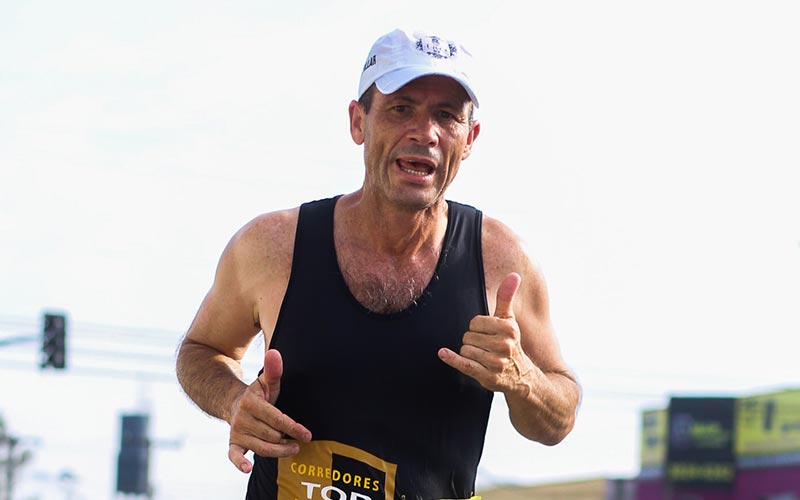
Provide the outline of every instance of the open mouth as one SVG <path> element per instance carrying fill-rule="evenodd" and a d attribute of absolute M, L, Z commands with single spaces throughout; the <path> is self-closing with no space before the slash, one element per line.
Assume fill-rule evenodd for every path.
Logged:
<path fill-rule="evenodd" d="M 397 163 L 399 167 L 402 171 L 406 173 L 414 176 L 423 177 L 432 174 L 435 169 L 429 164 L 411 160 L 398 160 Z"/>

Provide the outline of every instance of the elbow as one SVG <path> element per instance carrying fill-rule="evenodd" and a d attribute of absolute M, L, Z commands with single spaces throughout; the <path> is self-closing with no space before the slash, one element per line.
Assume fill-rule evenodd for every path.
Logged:
<path fill-rule="evenodd" d="M 177 381 L 182 388 L 186 391 L 189 384 L 198 377 L 197 367 L 199 358 L 203 355 L 207 347 L 194 340 L 184 337 L 178 346 L 175 353 L 175 370 Z"/>
<path fill-rule="evenodd" d="M 577 414 L 582 396 L 582 391 L 576 383 L 575 388 L 574 397 L 570 398 L 570 403 L 566 404 L 564 412 L 554 416 L 550 421 L 550 425 L 546 426 L 547 431 L 540 442 L 548 446 L 553 446 L 558 444 L 564 440 L 571 432 L 574 428 L 577 418 Z"/>
<path fill-rule="evenodd" d="M 190 382 L 192 379 L 190 371 L 190 367 L 187 362 L 186 364 L 185 357 L 181 357 L 178 353 L 175 364 L 175 373 L 177 381 L 180 387 L 184 392 L 188 394 L 189 386 Z"/>
<path fill-rule="evenodd" d="M 523 436 L 530 440 L 538 442 L 547 446 L 554 446 L 560 443 L 571 433 L 575 427 L 580 398 L 580 391 L 578 390 L 575 398 L 566 398 L 558 405 L 541 408 L 524 413 L 510 412 L 511 421 L 516 430 Z"/>
<path fill-rule="evenodd" d="M 572 417 L 558 422 L 550 427 L 543 435 L 539 437 L 538 441 L 547 446 L 554 446 L 562 442 L 574 428 L 575 421 L 574 414 Z"/>
<path fill-rule="evenodd" d="M 578 383 L 570 377 L 573 383 L 569 385 L 569 389 L 565 393 L 565 399 L 563 403 L 562 410 L 553 416 L 548 427 L 549 431 L 545 440 L 541 441 L 544 445 L 553 446 L 563 441 L 571 432 L 574 428 L 582 399 L 582 389 Z"/>
<path fill-rule="evenodd" d="M 188 344 L 192 342 L 188 338 L 184 337 L 178 346 L 175 353 L 175 370 L 178 381 L 183 387 L 185 375 L 185 371 L 187 367 L 186 359 L 188 355 L 187 353 L 188 347 L 187 349 Z"/>
<path fill-rule="evenodd" d="M 574 414 L 557 417 L 551 416 L 547 419 L 540 416 L 524 423 L 516 421 L 512 415 L 511 422 L 519 434 L 528 439 L 542 444 L 548 446 L 554 446 L 562 442 L 573 429 L 575 422 L 575 416 Z"/>

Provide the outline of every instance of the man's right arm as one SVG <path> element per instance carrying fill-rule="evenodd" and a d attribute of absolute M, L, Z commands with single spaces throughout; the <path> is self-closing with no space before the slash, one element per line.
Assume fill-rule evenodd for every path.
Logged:
<path fill-rule="evenodd" d="M 247 235 L 253 230 L 248 225 L 238 232 L 227 245 L 220 259 L 213 284 L 203 301 L 179 349 L 176 364 L 178 380 L 186 393 L 201 409 L 210 415 L 229 422 L 234 401 L 244 392 L 247 386 L 242 380 L 241 361 L 249 345 L 260 329 L 253 315 L 252 299 L 247 292 L 247 284 L 243 272 L 248 263 L 252 236 Z"/>
<path fill-rule="evenodd" d="M 252 450 L 263 456 L 287 456 L 298 452 L 297 444 L 286 443 L 284 435 L 303 441 L 310 440 L 310 432 L 273 407 L 279 389 L 282 363 L 276 350 L 265 354 L 265 369 L 261 377 L 249 385 L 242 381 L 241 360 L 254 337 L 263 329 L 268 344 L 281 301 L 288 282 L 297 216 L 297 210 L 264 215 L 249 223 L 232 238 L 221 256 L 213 284 L 180 346 L 176 364 L 178 379 L 186 394 L 205 412 L 229 423 L 231 427 L 229 458 L 241 471 L 250 472 L 251 464 L 243 457 L 247 450 Z"/>

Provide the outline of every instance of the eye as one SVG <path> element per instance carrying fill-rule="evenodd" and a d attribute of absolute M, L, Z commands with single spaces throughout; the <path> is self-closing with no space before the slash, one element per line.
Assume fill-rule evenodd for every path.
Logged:
<path fill-rule="evenodd" d="M 445 110 L 440 110 L 438 113 L 439 118 L 443 120 L 450 121 L 458 121 L 458 117 L 453 113 L 449 111 Z"/>
<path fill-rule="evenodd" d="M 410 110 L 410 106 L 401 104 L 400 105 L 396 105 L 392 107 L 392 110 L 398 113 L 406 113 Z"/>

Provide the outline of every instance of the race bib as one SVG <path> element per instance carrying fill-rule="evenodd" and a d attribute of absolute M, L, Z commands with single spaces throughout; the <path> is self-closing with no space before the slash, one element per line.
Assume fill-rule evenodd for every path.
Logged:
<path fill-rule="evenodd" d="M 397 465 L 383 460 L 362 450 L 333 441 L 313 441 L 300 446 L 300 451 L 297 455 L 278 459 L 278 500 L 394 500 Z"/>

